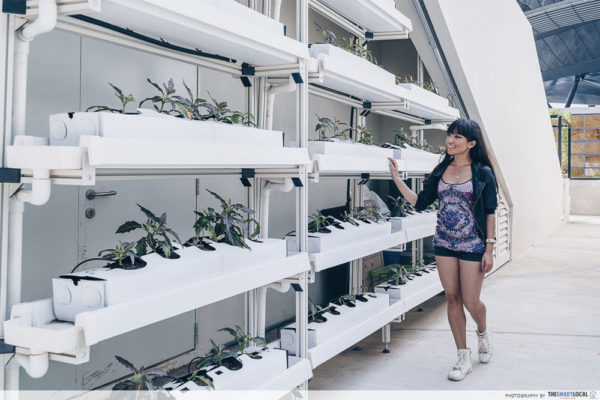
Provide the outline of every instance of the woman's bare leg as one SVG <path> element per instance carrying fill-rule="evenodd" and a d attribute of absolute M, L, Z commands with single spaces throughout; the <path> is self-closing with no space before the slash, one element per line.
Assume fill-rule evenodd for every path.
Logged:
<path fill-rule="evenodd" d="M 476 262 L 463 260 L 459 260 L 459 266 L 461 294 L 465 306 L 477 324 L 479 332 L 483 332 L 487 329 L 486 322 L 486 308 L 484 304 L 480 299 L 480 295 L 483 279 L 485 273 L 480 268 L 482 262 Z"/>
<path fill-rule="evenodd" d="M 435 258 L 441 282 L 444 289 L 447 302 L 447 307 L 448 319 L 457 348 L 462 349 L 466 348 L 466 319 L 464 311 L 460 285 L 459 264 L 458 259 L 454 257 L 448 257 L 436 256 Z"/>

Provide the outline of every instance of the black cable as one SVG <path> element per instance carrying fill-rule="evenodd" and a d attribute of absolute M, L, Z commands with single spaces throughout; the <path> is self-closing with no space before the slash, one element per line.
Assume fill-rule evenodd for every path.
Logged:
<path fill-rule="evenodd" d="M 81 265 L 90 261 L 94 261 L 101 260 L 109 262 L 107 261 L 113 261 L 113 260 L 102 258 L 89 258 L 91 259 L 87 259 L 77 264 L 70 273 L 74 273 L 78 268 Z"/>

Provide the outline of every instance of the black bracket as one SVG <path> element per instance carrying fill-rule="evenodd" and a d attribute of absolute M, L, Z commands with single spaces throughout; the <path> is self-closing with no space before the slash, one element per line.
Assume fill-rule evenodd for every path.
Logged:
<path fill-rule="evenodd" d="M 255 170 L 253 169 L 243 168 L 241 174 L 243 175 L 240 179 L 244 187 L 250 187 L 252 186 L 249 180 L 249 178 L 254 178 L 255 176 Z"/>
<path fill-rule="evenodd" d="M 369 31 L 365 32 L 365 38 L 368 39 L 373 39 L 374 37 L 374 33 L 372 32 Z"/>
<path fill-rule="evenodd" d="M 303 292 L 303 290 L 300 284 L 294 283 L 292 283 L 291 286 L 294 290 L 296 292 Z"/>
<path fill-rule="evenodd" d="M 247 76 L 241 76 L 240 79 L 243 85 L 243 86 L 247 88 L 252 86 L 252 84 L 250 80 Z"/>
<path fill-rule="evenodd" d="M 292 177 L 292 181 L 295 187 L 302 187 L 304 186 L 300 178 L 298 177 Z"/>
<path fill-rule="evenodd" d="M 424 121 L 426 125 L 431 125 L 432 120 L 430 119 L 425 119 L 425 121 Z"/>
<path fill-rule="evenodd" d="M 369 42 L 369 40 L 365 40 L 361 45 L 363 47 L 365 47 Z"/>
<path fill-rule="evenodd" d="M 294 81 L 296 84 L 300 84 L 304 83 L 304 79 L 303 81 L 301 74 L 297 72 L 293 72 L 295 73 L 292 73 L 292 77 Z"/>
<path fill-rule="evenodd" d="M 21 179 L 21 171 L 20 169 L 10 168 L 0 168 L 0 183 L 20 183 Z"/>
<path fill-rule="evenodd" d="M 15 346 L 9 345 L 4 342 L 4 339 L 0 339 L 0 354 L 8 354 L 15 353 Z"/>
<path fill-rule="evenodd" d="M 361 116 L 365 116 L 365 117 L 369 115 L 371 111 L 370 110 L 372 107 L 372 103 L 368 101 L 364 101 L 366 102 L 363 102 L 363 109 L 360 113 Z"/>
<path fill-rule="evenodd" d="M 370 178 L 370 174 L 368 173 L 361 173 L 361 181 L 358 182 L 358 185 L 362 185 L 366 184 L 369 180 Z"/>
<path fill-rule="evenodd" d="M 26 15 L 26 0 L 3 0 L 2 9 L 3 13 L 15 14 Z"/>
<path fill-rule="evenodd" d="M 255 74 L 255 67 L 245 63 L 242 64 L 242 69 L 241 71 L 242 75 L 249 76 L 254 76 Z"/>

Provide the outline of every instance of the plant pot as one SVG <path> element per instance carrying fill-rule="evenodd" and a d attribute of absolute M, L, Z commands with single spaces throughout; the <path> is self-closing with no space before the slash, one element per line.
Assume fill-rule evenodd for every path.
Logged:
<path fill-rule="evenodd" d="M 331 233 L 323 233 L 317 232 L 313 233 L 309 233 L 308 242 L 308 253 L 318 253 L 335 249 L 352 243 L 356 243 L 373 237 L 386 235 L 391 232 L 391 224 L 387 222 L 374 223 L 376 222 L 366 223 L 361 221 L 357 221 L 359 226 L 355 226 L 348 222 L 338 222 L 344 229 L 331 228 Z M 286 236 L 287 247 L 288 255 L 297 252 L 295 232 Z"/>
<path fill-rule="evenodd" d="M 249 390 L 256 389 L 265 381 L 274 377 L 288 369 L 288 357 L 286 351 L 279 349 L 268 349 L 260 352 L 260 358 L 253 358 L 244 353 L 239 357 L 243 368 L 233 371 L 223 366 L 215 368 L 206 368 L 206 375 L 212 379 L 213 385 L 215 390 Z M 207 386 L 199 385 L 191 381 L 185 383 L 177 382 L 171 382 L 162 387 L 178 398 L 187 398 L 191 396 L 183 397 L 188 391 L 201 390 L 208 390 Z"/>
<path fill-rule="evenodd" d="M 279 239 L 273 239 L 267 238 L 262 239 L 258 242 L 246 240 L 246 244 L 251 248 L 249 249 L 242 248 L 224 243 L 218 243 L 207 240 L 210 245 L 216 249 L 215 253 L 219 255 L 221 266 L 225 272 L 231 271 L 245 267 L 249 265 L 285 258 L 287 256 L 286 249 L 286 241 Z"/>
<path fill-rule="evenodd" d="M 180 255 L 180 259 L 166 259 L 155 253 L 149 254 L 141 257 L 147 264 L 144 268 L 129 270 L 113 268 L 96 268 L 70 274 L 66 274 L 52 280 L 54 310 L 57 319 L 65 321 L 74 321 L 76 315 L 82 312 L 106 307 L 142 297 L 151 292 L 171 289 L 193 280 L 204 279 L 207 275 L 218 274 L 220 270 L 220 263 L 219 256 L 214 252 L 206 252 L 193 247 L 176 249 Z"/>
<path fill-rule="evenodd" d="M 146 109 L 140 109 L 141 114 L 125 114 L 106 112 L 81 112 L 56 114 L 50 115 L 50 144 L 58 146 L 80 146 L 80 136 L 96 136 L 125 139 L 148 140 L 165 140 L 179 142 L 196 142 L 245 145 L 252 146 L 283 147 L 283 132 L 270 131 L 244 126 L 211 121 L 200 121 L 178 118 Z"/>
<path fill-rule="evenodd" d="M 372 101 L 399 101 L 400 97 L 397 93 L 397 89 L 395 85 L 395 75 L 376 65 L 337 46 L 326 44 L 312 44 L 309 49 L 310 56 L 319 60 L 321 64 L 322 80 L 321 84 L 326 87 Z"/>
<path fill-rule="evenodd" d="M 349 307 L 345 305 L 329 304 L 335 308 L 339 315 L 335 315 L 329 312 L 325 313 L 327 321 L 323 323 L 308 323 L 308 347 L 311 348 L 330 340 L 334 339 L 339 334 L 350 329 L 364 319 L 386 308 L 389 304 L 389 297 L 385 294 L 380 294 L 374 293 L 375 297 L 364 296 L 368 301 L 364 302 L 358 301 L 355 302 L 355 307 Z M 296 333 L 295 322 L 281 329 L 281 347 L 286 350 L 291 354 L 295 354 Z"/>

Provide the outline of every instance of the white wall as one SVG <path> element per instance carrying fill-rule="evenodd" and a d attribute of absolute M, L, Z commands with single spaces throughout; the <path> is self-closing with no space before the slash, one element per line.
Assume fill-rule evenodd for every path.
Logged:
<path fill-rule="evenodd" d="M 486 141 L 490 148 L 500 183 L 505 188 L 512 206 L 512 256 L 516 257 L 529 246 L 538 242 L 560 226 L 561 217 L 562 183 L 535 45 L 530 25 L 515 0 L 474 1 L 468 0 L 426 0 L 425 4 L 470 117 L 481 124 Z M 421 32 L 414 30 L 413 41 L 432 75 L 436 80 L 435 62 L 425 37 L 416 38 Z M 402 2 L 403 7 L 412 8 L 407 2 Z"/>

